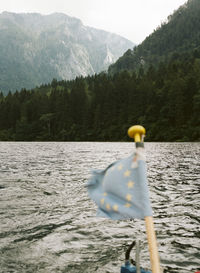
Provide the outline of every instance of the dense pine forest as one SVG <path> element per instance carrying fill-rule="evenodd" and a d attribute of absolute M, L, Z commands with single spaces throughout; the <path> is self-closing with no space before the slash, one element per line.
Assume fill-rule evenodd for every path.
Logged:
<path fill-rule="evenodd" d="M 128 127 L 135 124 L 140 124 L 147 128 L 147 134 L 146 141 L 200 141 L 200 51 L 196 50 L 191 53 L 178 56 L 173 56 L 168 63 L 160 63 L 155 69 L 152 65 L 146 70 L 141 66 L 138 72 L 123 71 L 113 75 L 103 73 L 85 78 L 81 77 L 71 81 L 57 81 L 55 78 L 49 85 L 43 85 L 32 90 L 22 89 L 20 92 L 10 93 L 6 96 L 0 93 L 0 140 L 27 141 L 128 141 L 127 132 Z"/>
<path fill-rule="evenodd" d="M 168 17 L 168 20 L 164 23 L 140 44 L 132 50 L 130 49 L 114 64 L 110 66 L 108 73 L 101 73 L 97 75 L 85 77 L 80 77 L 70 81 L 59 81 L 55 79 L 49 84 L 43 85 L 31 90 L 23 89 L 14 93 L 9 92 L 6 96 L 0 93 L 0 140 L 20 141 L 128 141 L 127 132 L 128 127 L 135 124 L 142 124 L 147 130 L 146 141 L 200 141 L 200 16 L 200 0 L 188 0 L 188 2 Z"/>

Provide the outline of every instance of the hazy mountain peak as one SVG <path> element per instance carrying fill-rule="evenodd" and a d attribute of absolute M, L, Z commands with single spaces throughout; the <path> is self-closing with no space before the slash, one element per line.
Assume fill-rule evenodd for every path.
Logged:
<path fill-rule="evenodd" d="M 107 69 L 109 65 L 115 61 L 129 48 L 133 48 L 134 44 L 130 41 L 118 35 L 86 26 L 78 19 L 67 15 L 63 13 L 55 13 L 47 15 L 42 15 L 38 13 L 19 13 L 3 12 L 0 16 L 0 58 L 1 62 L 0 71 L 1 75 L 0 84 L 0 90 L 13 90 L 20 89 L 24 87 L 31 88 L 41 84 L 50 82 L 53 78 L 70 80 L 81 75 L 85 76 L 99 72 Z"/>

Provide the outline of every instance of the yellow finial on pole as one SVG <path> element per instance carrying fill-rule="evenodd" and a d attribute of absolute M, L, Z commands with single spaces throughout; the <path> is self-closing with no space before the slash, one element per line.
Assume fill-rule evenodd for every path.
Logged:
<path fill-rule="evenodd" d="M 130 138 L 134 138 L 134 141 L 137 142 L 141 142 L 142 140 L 142 136 L 144 136 L 146 132 L 145 128 L 144 127 L 139 125 L 137 125 L 130 127 L 128 130 L 128 134 Z"/>
<path fill-rule="evenodd" d="M 146 229 L 147 237 L 149 248 L 152 273 L 161 273 L 159 257 L 156 239 L 156 236 L 154 228 L 153 217 L 151 216 L 147 216 L 145 217 Z M 128 134 L 130 138 L 133 138 L 136 143 L 136 150 L 137 148 L 137 143 L 143 141 L 143 136 L 145 135 L 146 131 L 144 127 L 139 125 L 137 125 L 130 127 L 128 130 Z"/>

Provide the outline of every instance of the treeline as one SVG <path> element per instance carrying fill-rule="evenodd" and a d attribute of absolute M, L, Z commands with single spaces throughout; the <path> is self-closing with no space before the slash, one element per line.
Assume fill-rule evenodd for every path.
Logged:
<path fill-rule="evenodd" d="M 141 66 L 138 73 L 125 71 L 118 73 L 113 76 L 103 73 L 85 78 L 80 77 L 72 81 L 58 81 L 54 79 L 51 84 L 42 86 L 30 91 L 24 89 L 19 92 L 17 91 L 13 94 L 10 93 L 6 96 L 0 95 L 0 140 L 27 141 L 121 141 L 128 140 L 127 133 L 129 126 L 136 124 L 142 124 L 147 130 L 147 141 L 200 141 L 200 55 L 197 51 L 191 56 L 185 56 L 181 58 L 171 60 L 168 64 L 160 64 L 156 69 L 151 66 L 145 73 Z"/>

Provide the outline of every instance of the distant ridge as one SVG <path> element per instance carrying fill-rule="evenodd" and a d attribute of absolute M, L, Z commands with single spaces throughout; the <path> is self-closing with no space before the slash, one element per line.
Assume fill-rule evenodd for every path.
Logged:
<path fill-rule="evenodd" d="M 84 26 L 80 20 L 62 13 L 54 13 L 50 15 L 43 15 L 36 13 L 25 13 L 19 14 L 7 12 L 3 12 L 0 16 L 0 86 L 0 90 L 6 93 L 10 90 L 13 91 L 23 88 L 33 88 L 38 85 L 51 82 L 53 78 L 69 80 L 73 79 L 77 76 L 85 76 L 100 72 L 107 69 L 110 64 L 114 62 L 129 48 L 133 48 L 134 44 L 130 41 L 118 35 L 93 28 Z"/>

